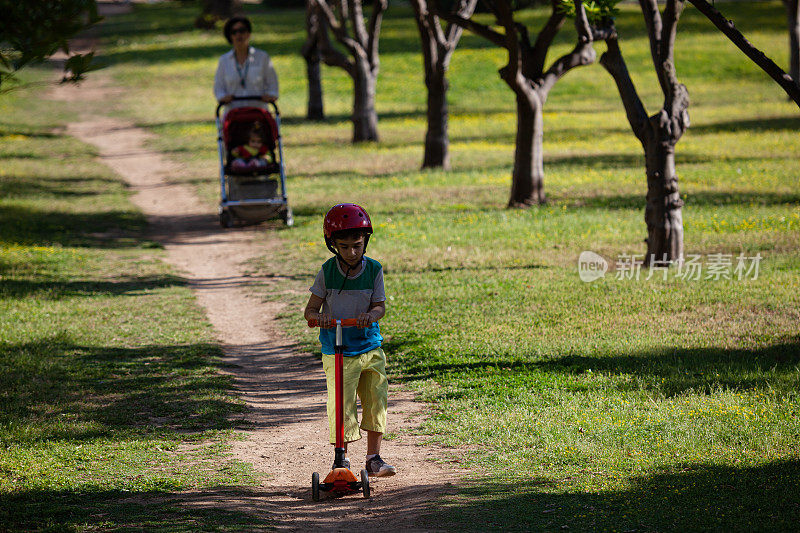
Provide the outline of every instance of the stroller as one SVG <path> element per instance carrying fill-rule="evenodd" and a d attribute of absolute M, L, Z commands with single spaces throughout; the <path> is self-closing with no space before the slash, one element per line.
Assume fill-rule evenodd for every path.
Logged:
<path fill-rule="evenodd" d="M 271 102 L 275 115 L 260 107 L 241 107 L 230 109 L 221 120 L 220 111 L 224 104 L 219 104 L 216 109 L 216 123 L 218 134 L 218 147 L 220 162 L 220 182 L 221 198 L 219 206 L 219 219 L 221 227 L 228 228 L 237 225 L 254 224 L 280 217 L 288 227 L 293 225 L 293 215 L 287 199 L 279 111 L 275 104 Z M 263 133 L 264 157 L 258 166 L 243 168 L 234 164 L 233 148 L 248 143 L 250 133 L 255 127 Z M 246 96 L 233 98 L 239 100 L 261 101 L 259 97 Z"/>

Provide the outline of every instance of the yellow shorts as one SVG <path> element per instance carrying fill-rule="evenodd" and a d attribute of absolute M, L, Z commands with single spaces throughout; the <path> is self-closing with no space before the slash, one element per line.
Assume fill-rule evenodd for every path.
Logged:
<path fill-rule="evenodd" d="M 344 403 L 344 442 L 352 442 L 361 439 L 357 417 L 356 394 L 360 400 L 362 408 L 362 420 L 360 429 L 384 433 L 386 428 L 388 393 L 388 380 L 386 374 L 386 357 L 381 347 L 357 356 L 343 357 L 344 385 L 343 389 Z M 322 354 L 323 366 L 326 376 L 328 395 L 327 408 L 330 442 L 335 445 L 335 356 Z"/>

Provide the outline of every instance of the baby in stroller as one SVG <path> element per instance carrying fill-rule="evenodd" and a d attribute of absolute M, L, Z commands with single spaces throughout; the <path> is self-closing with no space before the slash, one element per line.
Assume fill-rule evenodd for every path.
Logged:
<path fill-rule="evenodd" d="M 265 133 L 261 124 L 256 122 L 251 125 L 247 144 L 238 146 L 231 150 L 231 156 L 234 158 L 231 163 L 231 171 L 238 173 L 253 173 L 261 171 L 266 171 L 270 166 L 264 156 L 270 151 L 265 139 Z"/>

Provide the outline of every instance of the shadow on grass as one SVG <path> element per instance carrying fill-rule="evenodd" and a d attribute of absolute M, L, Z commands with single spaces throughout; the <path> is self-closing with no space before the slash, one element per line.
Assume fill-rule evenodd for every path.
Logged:
<path fill-rule="evenodd" d="M 80 213 L 38 209 L 31 207 L 15 206 L 11 205 L 3 208 L 0 212 L 0 242 L 14 244 L 32 246 L 46 246 L 55 244 L 72 247 L 92 247 L 115 248 L 132 247 L 141 243 L 135 238 L 144 231 L 146 224 L 143 214 L 133 211 L 99 211 Z"/>
<path fill-rule="evenodd" d="M 556 480 L 540 479 L 521 480 L 515 483 L 504 481 L 490 481 L 474 484 L 442 506 L 440 511 L 430 517 L 433 523 L 448 523 L 456 530 L 487 531 L 713 531 L 793 531 L 800 522 L 800 492 L 796 490 L 796 483 L 800 476 L 800 460 L 790 459 L 752 467 L 737 467 L 700 464 L 689 464 L 633 479 L 628 490 L 589 493 L 555 490 Z"/>
<path fill-rule="evenodd" d="M 473 213 L 502 213 L 510 210 L 502 198 L 498 198 L 496 203 L 490 204 L 477 204 L 464 208 L 460 207 L 449 211 L 443 209 L 440 217 L 444 218 Z M 313 220 L 324 215 L 330 207 L 326 204 L 312 204 L 308 203 L 293 207 L 294 219 L 309 217 Z M 413 215 L 419 212 L 419 203 L 412 203 L 397 203 L 380 209 L 380 217 L 399 215 Z M 352 173 L 325 172 L 324 176 L 334 176 L 341 177 L 343 181 L 348 178 L 355 179 Z M 538 209 L 546 209 L 549 204 L 545 204 L 541 206 L 531 206 L 528 211 L 534 213 Z M 491 188 L 491 186 L 480 185 L 472 186 L 469 190 L 474 191 L 486 188 Z M 364 177 L 358 175 L 358 180 Z M 520 268 L 529 268 L 529 266 L 523 266 Z M 481 270 L 485 267 L 475 267 Z M 462 191 L 468 187 L 461 187 Z M 465 269 L 472 268 L 466 265 Z"/>
<path fill-rule="evenodd" d="M 496 273 L 505 271 L 528 270 L 550 268 L 542 264 L 533 263 L 521 264 L 497 265 L 464 264 L 456 265 L 443 265 L 439 266 L 431 265 L 414 266 L 410 267 L 405 265 L 399 264 L 395 266 L 388 262 L 384 266 L 385 273 L 400 273 L 404 274 L 415 273 L 469 272 L 481 272 L 487 277 L 492 276 Z"/>
<path fill-rule="evenodd" d="M 22 279 L 4 279 L 0 284 L 0 298 L 11 298 L 34 297 L 53 300 L 75 296 L 125 296 L 140 295 L 154 289 L 176 286 L 186 286 L 186 280 L 173 275 L 133 277 L 112 281 L 84 280 L 72 280 L 68 281 L 48 279 L 37 271 L 36 280 Z M 15 265 L 15 274 L 19 274 L 22 267 Z M 3 268 L 4 264 L 0 260 L 0 272 Z"/>
<path fill-rule="evenodd" d="M 93 530 L 177 532 L 214 531 L 261 531 L 269 528 L 269 523 L 258 503 L 259 494 L 245 489 L 239 490 L 226 489 L 222 494 L 212 491 L 199 496 L 189 493 L 102 491 L 75 492 L 54 490 L 31 490 L 0 494 L 0 528 L 4 531 L 76 531 Z M 213 504 L 203 508 L 192 504 L 200 497 Z"/>
<path fill-rule="evenodd" d="M 327 114 L 323 120 L 317 121 L 308 120 L 304 115 L 290 116 L 281 116 L 281 124 L 294 125 L 303 124 L 316 127 L 325 125 L 332 126 L 339 126 L 352 123 L 352 116 L 350 113 L 340 113 L 336 114 Z M 418 118 L 422 121 L 425 117 L 425 110 L 412 110 L 408 111 L 382 111 L 378 113 L 379 121 L 384 120 L 409 119 Z M 292 142 L 290 146 L 316 146 L 321 143 L 314 139 L 307 141 L 300 141 Z M 373 145 L 382 146 L 396 146 L 382 141 L 375 143 L 364 143 L 364 147 Z M 336 131 L 349 139 L 351 138 L 351 131 Z M 336 145 L 340 145 L 338 142 L 331 141 L 327 144 Z M 405 143 L 395 145 L 398 146 L 405 146 Z"/>
<path fill-rule="evenodd" d="M 0 197 L 11 198 L 34 197 L 48 196 L 58 198 L 71 197 L 76 198 L 85 197 L 89 202 L 91 197 L 99 195 L 102 191 L 90 188 L 98 183 L 119 183 L 112 179 L 94 178 L 89 179 L 79 176 L 58 178 L 49 176 L 45 178 L 41 177 L 6 175 L 0 183 Z M 31 154 L 30 159 L 37 159 L 41 156 L 36 154 Z M 20 155 L 13 155 L 16 160 Z"/>
<path fill-rule="evenodd" d="M 797 369 L 800 364 L 800 336 L 788 341 L 760 348 L 746 349 L 702 348 L 678 348 L 649 353 L 611 356 L 570 356 L 537 363 L 537 367 L 545 371 L 569 374 L 583 374 L 587 371 L 638 376 L 645 378 L 639 383 L 619 383 L 618 388 L 633 388 L 657 386 L 666 396 L 676 396 L 688 391 L 709 393 L 719 388 L 738 391 L 770 388 L 783 393 L 791 393 L 799 387 Z"/>
<path fill-rule="evenodd" d="M 50 131 L 45 131 L 37 129 L 35 126 L 28 126 L 16 124 L 7 124 L 0 122 L 0 136 L 22 136 L 28 138 L 53 140 L 51 139 L 63 138 L 63 135 Z"/>
<path fill-rule="evenodd" d="M 5 437 L 19 441 L 77 440 L 135 434 L 144 436 L 167 432 L 189 433 L 232 428 L 235 422 L 229 416 L 245 409 L 230 396 L 231 377 L 218 374 L 220 347 L 209 344 L 200 344 L 122 348 L 76 345 L 62 335 L 21 344 L 0 343 L 0 398 L 4 407 L 0 414 L 0 426 L 25 429 L 18 435 L 12 430 Z"/>
<path fill-rule="evenodd" d="M 706 191 L 694 193 L 690 192 L 682 195 L 687 206 L 725 206 L 729 205 L 742 206 L 756 205 L 761 206 L 792 205 L 800 203 L 800 193 L 780 193 L 761 191 L 749 191 L 717 192 Z M 559 196 L 553 195 L 553 199 L 565 202 L 570 206 L 606 209 L 643 209 L 645 205 L 646 184 L 642 182 L 642 195 L 603 195 L 576 197 L 572 196 Z"/>
<path fill-rule="evenodd" d="M 712 133 L 735 132 L 745 131 L 752 132 L 781 131 L 788 131 L 797 132 L 800 128 L 800 117 L 794 116 L 787 116 L 783 117 L 775 117 L 758 119 L 727 121 L 723 121 L 705 124 L 692 125 L 690 129 L 691 132 L 703 134 Z"/>
<path fill-rule="evenodd" d="M 430 344 L 427 340 L 412 335 L 392 338 L 387 347 L 395 355 L 394 360 L 402 381 L 423 380 L 447 375 L 449 379 L 458 376 L 474 379 L 478 376 L 486 376 L 487 369 L 499 370 L 498 379 L 512 380 L 522 385 L 528 380 L 539 384 L 541 373 L 569 376 L 578 376 L 589 373 L 612 376 L 634 376 L 634 380 L 614 380 L 614 385 L 620 390 L 652 390 L 670 398 L 689 391 L 706 394 L 719 389 L 742 391 L 749 390 L 770 389 L 783 394 L 795 394 L 800 386 L 798 368 L 800 364 L 800 336 L 781 343 L 753 349 L 693 348 L 665 348 L 660 351 L 614 355 L 571 355 L 545 360 L 534 360 L 521 357 L 501 357 L 489 359 L 479 355 L 466 355 L 461 362 L 449 362 L 425 357 L 418 348 Z M 507 390 L 503 389 L 498 392 L 504 395 Z"/>

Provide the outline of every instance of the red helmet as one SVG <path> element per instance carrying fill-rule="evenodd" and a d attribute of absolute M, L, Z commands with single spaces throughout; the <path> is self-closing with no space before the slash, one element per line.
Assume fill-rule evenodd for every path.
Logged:
<path fill-rule="evenodd" d="M 335 232 L 354 229 L 362 229 L 366 232 L 365 247 L 373 231 L 370 219 L 368 215 L 364 209 L 358 205 L 350 203 L 334 205 L 325 215 L 323 225 L 323 229 L 326 245 L 333 253 L 337 253 L 333 247 L 332 237 Z"/>

